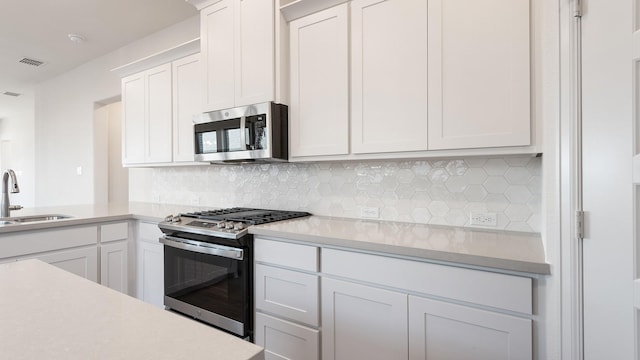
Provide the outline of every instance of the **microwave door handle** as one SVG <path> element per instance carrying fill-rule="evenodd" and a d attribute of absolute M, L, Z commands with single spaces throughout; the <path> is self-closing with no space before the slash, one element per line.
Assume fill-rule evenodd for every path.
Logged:
<path fill-rule="evenodd" d="M 246 123 L 246 116 L 244 115 L 240 117 L 240 138 L 242 150 L 246 150 L 247 149 L 246 136 L 246 129 L 245 131 Z"/>
<path fill-rule="evenodd" d="M 191 241 L 168 236 L 164 236 L 159 239 L 162 244 L 175 248 L 205 254 L 219 256 L 236 260 L 243 260 L 243 250 L 220 245 Z"/>

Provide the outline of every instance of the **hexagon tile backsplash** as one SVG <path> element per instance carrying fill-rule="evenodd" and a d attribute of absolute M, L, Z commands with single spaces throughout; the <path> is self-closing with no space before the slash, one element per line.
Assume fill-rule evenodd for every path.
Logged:
<path fill-rule="evenodd" d="M 355 218 L 361 218 L 363 208 L 378 208 L 380 220 L 470 227 L 470 213 L 496 213 L 498 225 L 491 228 L 516 231 L 539 232 L 541 225 L 541 158 L 529 157 L 504 157 L 500 158 L 471 158 L 460 160 L 428 160 L 304 163 L 158 168 L 152 169 L 151 196 L 156 202 L 217 207 L 231 207 L 235 206 L 307 211 L 316 215 Z"/>

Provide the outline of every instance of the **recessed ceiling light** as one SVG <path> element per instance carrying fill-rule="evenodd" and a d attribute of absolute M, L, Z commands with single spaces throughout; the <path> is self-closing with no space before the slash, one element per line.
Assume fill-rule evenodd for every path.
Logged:
<path fill-rule="evenodd" d="M 77 34 L 68 34 L 68 38 L 73 42 L 78 43 L 82 43 L 86 41 L 86 39 L 84 36 Z"/>

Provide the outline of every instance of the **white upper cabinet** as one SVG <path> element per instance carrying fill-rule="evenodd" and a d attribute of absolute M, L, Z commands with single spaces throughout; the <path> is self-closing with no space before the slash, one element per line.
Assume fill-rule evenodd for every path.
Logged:
<path fill-rule="evenodd" d="M 171 162 L 171 155 L 172 118 L 171 91 L 171 64 L 164 64 L 140 73 L 123 78 L 122 82 L 123 124 L 123 164 L 127 165 L 134 164 Z"/>
<path fill-rule="evenodd" d="M 289 119 L 291 138 L 290 157 L 322 155 L 345 155 L 349 153 L 349 92 L 348 73 L 349 69 L 348 30 L 348 4 L 343 4 L 294 21 L 289 24 L 290 30 L 291 99 L 289 109 Z"/>
<path fill-rule="evenodd" d="M 202 83 L 200 68 L 199 54 L 193 54 L 126 77 L 122 78 L 123 166 L 163 166 L 178 163 L 194 162 L 193 116 L 202 113 L 201 97 Z"/>
<path fill-rule="evenodd" d="M 222 0 L 202 9 L 201 14 L 201 50 L 204 67 L 204 112 L 274 100 L 275 59 L 274 10 L 273 0 Z"/>
<path fill-rule="evenodd" d="M 297 161 L 388 158 L 536 153 L 540 151 L 539 127 L 532 117 L 531 77 L 538 83 L 545 63 L 532 60 L 531 32 L 540 31 L 541 21 L 532 21 L 533 8 L 529 0 L 321 0 L 299 0 L 282 6 L 283 13 L 296 20 L 290 21 L 291 137 L 291 159 Z M 349 59 L 345 75 L 344 58 Z"/>
<path fill-rule="evenodd" d="M 430 0 L 428 26 L 429 110 L 429 149 L 453 149 L 529 145 L 531 141 L 530 78 L 530 0 Z"/>
<path fill-rule="evenodd" d="M 201 97 L 202 86 L 200 62 L 200 54 L 195 54 L 172 62 L 173 90 L 173 162 L 194 162 L 194 139 L 193 116 L 202 112 Z"/>
<path fill-rule="evenodd" d="M 227 108 L 234 106 L 234 38 L 233 34 L 234 28 L 233 4 L 235 0 L 223 0 L 201 11 L 201 52 L 205 82 L 204 87 L 204 111 Z"/>
<path fill-rule="evenodd" d="M 427 0 L 353 0 L 351 4 L 352 13 L 351 36 L 352 61 L 351 68 L 352 102 L 351 114 L 352 118 L 352 153 L 361 153 L 427 150 Z"/>
<path fill-rule="evenodd" d="M 123 164 L 136 164 L 144 162 L 145 116 L 145 82 L 144 73 L 139 73 L 122 79 L 122 120 L 123 124 L 122 129 L 123 135 L 122 148 L 122 160 Z"/>
<path fill-rule="evenodd" d="M 147 92 L 146 111 L 147 115 L 146 126 L 146 147 L 145 162 L 154 163 L 171 162 L 172 158 L 171 141 L 172 143 L 172 109 L 171 64 L 165 64 L 147 71 L 145 75 Z"/>
<path fill-rule="evenodd" d="M 275 9 L 273 0 L 236 0 L 234 40 L 235 56 L 236 67 L 234 72 L 235 76 L 235 106 L 242 106 L 274 100 L 274 53 L 275 49 L 274 34 L 274 13 Z"/>

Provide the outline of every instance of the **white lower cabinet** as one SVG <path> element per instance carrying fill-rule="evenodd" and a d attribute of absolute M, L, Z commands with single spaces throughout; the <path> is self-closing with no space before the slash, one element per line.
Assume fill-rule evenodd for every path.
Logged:
<path fill-rule="evenodd" d="M 532 278 L 458 267 L 359 252 L 346 249 L 324 248 L 277 239 L 255 237 L 255 279 L 256 319 L 255 336 L 256 344 L 265 347 L 265 359 L 306 359 L 341 360 L 362 359 L 459 360 L 463 359 L 520 360 L 533 358 L 532 322 L 533 312 Z"/>
<path fill-rule="evenodd" d="M 122 241 L 100 245 L 100 283 L 114 290 L 116 290 L 126 294 L 128 293 L 128 273 L 127 269 L 128 249 L 127 242 Z"/>
<path fill-rule="evenodd" d="M 521 359 L 532 359 L 532 346 L 531 342 L 532 330 L 531 320 L 508 315 L 415 296 L 409 296 L 409 360 L 433 359 L 464 360 L 469 359 L 471 354 L 474 360 Z"/>
<path fill-rule="evenodd" d="M 35 258 L 77 275 L 92 281 L 98 281 L 98 259 L 96 246 L 91 246 L 89 247 L 65 250 L 35 256 L 26 258 Z"/>
<path fill-rule="evenodd" d="M 265 348 L 265 360 L 287 359 L 310 360 L 319 360 L 319 348 L 320 334 L 319 330 L 314 329 L 261 313 L 256 313 L 255 334 L 255 342 Z"/>
<path fill-rule="evenodd" d="M 322 278 L 322 327 L 323 331 L 322 350 L 322 360 L 355 359 L 385 360 L 390 359 L 406 359 L 408 355 L 407 340 L 407 295 L 400 293 L 338 280 Z"/>
<path fill-rule="evenodd" d="M 3 234 L 0 244 L 0 263 L 30 259 L 38 259 L 72 273 L 126 294 L 129 294 L 129 250 L 130 242 L 129 221 L 98 223 L 79 226 L 72 226 L 58 227 L 33 231 L 18 231 L 14 233 Z"/>
<path fill-rule="evenodd" d="M 117 222 L 119 223 L 104 224 L 100 226 L 100 283 L 112 289 L 128 295 L 129 284 L 128 273 L 128 254 L 129 226 L 128 222 Z"/>
<path fill-rule="evenodd" d="M 162 234 L 157 225 L 158 224 L 139 222 L 136 243 L 136 297 L 141 300 L 164 309 L 164 246 L 158 241 Z"/>
<path fill-rule="evenodd" d="M 319 247 L 290 243 L 255 237 L 255 304 L 256 308 L 255 325 L 255 343 L 265 348 L 265 359 L 318 360 L 320 352 L 319 305 L 320 278 L 318 274 Z"/>

